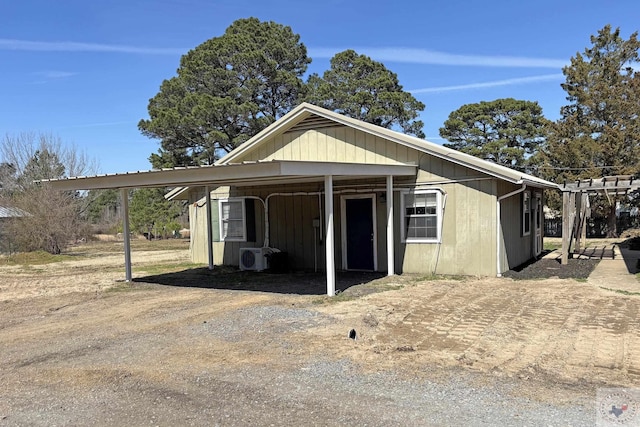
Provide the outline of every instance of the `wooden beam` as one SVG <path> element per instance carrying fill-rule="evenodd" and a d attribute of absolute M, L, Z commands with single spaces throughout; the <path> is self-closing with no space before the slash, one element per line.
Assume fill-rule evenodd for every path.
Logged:
<path fill-rule="evenodd" d="M 575 238 L 575 245 L 574 247 L 575 251 L 579 253 L 581 249 L 581 238 L 580 240 L 581 235 L 582 213 L 582 205 L 583 199 L 581 196 L 576 198 L 576 219 L 574 223 L 574 230 L 573 234 Z M 584 193 L 580 193 L 581 195 Z"/>
<path fill-rule="evenodd" d="M 586 221 L 588 206 L 588 193 L 581 193 L 579 198 L 576 198 L 577 210 L 576 231 L 575 236 L 576 242 L 575 247 L 575 251 L 581 252 L 581 247 L 583 242 L 586 241 Z"/>
<path fill-rule="evenodd" d="M 571 231 L 570 222 L 569 204 L 570 198 L 570 192 L 563 192 L 563 212 L 562 216 L 563 220 L 562 225 L 562 248 L 561 265 L 567 265 L 568 263 L 570 242 L 570 229 Z"/>

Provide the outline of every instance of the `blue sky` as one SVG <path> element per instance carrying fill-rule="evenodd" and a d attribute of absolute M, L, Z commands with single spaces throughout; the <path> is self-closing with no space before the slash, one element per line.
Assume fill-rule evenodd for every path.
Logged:
<path fill-rule="evenodd" d="M 574 54 L 590 45 L 590 36 L 607 24 L 620 28 L 625 39 L 639 27 L 640 3 L 635 0 L 534 1 L 433 1 L 329 0 L 313 2 L 286 0 L 126 0 L 99 1 L 77 0 L 26 0 L 0 2 L 0 136 L 28 131 L 51 133 L 97 159 L 102 173 L 149 170 L 148 156 L 159 148 L 159 142 L 142 136 L 136 127 L 139 120 L 147 117 L 147 103 L 157 92 L 162 81 L 175 75 L 181 55 L 208 39 L 221 35 L 234 20 L 253 16 L 287 25 L 300 35 L 313 61 L 308 71 L 322 73 L 335 53 L 350 48 L 384 63 L 387 68 L 398 74 L 401 85 L 427 105 L 421 116 L 428 140 L 442 144 L 438 131 L 450 112 L 465 104 L 508 97 L 539 102 L 547 118 L 556 119 L 565 100 L 561 68 Z"/>

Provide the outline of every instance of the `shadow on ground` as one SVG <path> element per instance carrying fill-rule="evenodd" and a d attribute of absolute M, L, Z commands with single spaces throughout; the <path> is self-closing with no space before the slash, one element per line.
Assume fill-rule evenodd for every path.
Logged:
<path fill-rule="evenodd" d="M 640 272 L 639 264 L 640 254 L 640 237 L 633 237 L 635 238 L 628 239 L 618 244 L 618 249 L 619 249 L 623 259 L 624 259 L 625 265 L 629 273 L 634 274 Z"/>
<path fill-rule="evenodd" d="M 325 273 L 299 272 L 280 274 L 264 272 L 242 271 L 232 267 L 216 267 L 213 271 L 205 267 L 184 270 L 176 272 L 147 276 L 134 279 L 134 282 L 155 284 L 178 287 L 189 287 L 249 291 L 257 291 L 274 293 L 308 295 L 323 295 L 327 293 Z M 364 272 L 338 272 L 336 276 L 336 292 L 345 292 L 351 294 L 373 293 L 362 290 L 356 291 L 355 287 L 368 284 L 384 277 L 384 273 Z"/>

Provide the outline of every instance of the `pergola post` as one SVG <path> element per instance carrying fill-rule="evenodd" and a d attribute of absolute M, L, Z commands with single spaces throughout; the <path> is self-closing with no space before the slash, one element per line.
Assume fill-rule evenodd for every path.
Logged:
<path fill-rule="evenodd" d="M 212 245 L 213 241 L 212 220 L 211 195 L 209 186 L 205 186 L 206 200 L 206 214 L 207 218 L 206 220 L 207 242 L 208 266 L 209 271 L 214 269 L 213 251 L 213 247 Z"/>
<path fill-rule="evenodd" d="M 125 278 L 126 282 L 131 282 L 132 280 L 131 255 L 130 238 L 129 211 L 129 190 L 124 187 L 121 191 L 123 214 L 123 235 L 124 245 L 125 267 Z"/>
<path fill-rule="evenodd" d="M 586 241 L 587 222 L 586 221 L 587 217 L 590 217 L 590 207 L 589 196 L 587 192 L 581 194 L 582 202 L 583 219 L 582 221 L 581 238 L 583 242 L 587 242 Z"/>
<path fill-rule="evenodd" d="M 576 203 L 576 217 L 574 221 L 575 241 L 574 250 L 579 253 L 581 249 L 581 244 L 582 244 L 581 240 L 582 212 L 582 204 L 583 200 L 582 197 L 577 197 L 575 201 Z"/>
<path fill-rule="evenodd" d="M 580 192 L 579 197 L 576 194 L 576 216 L 576 239 L 575 250 L 580 254 L 582 247 L 586 240 L 586 221 L 588 206 L 588 194 L 584 192 Z"/>
<path fill-rule="evenodd" d="M 394 208 L 393 185 L 393 176 L 389 174 L 386 178 L 386 196 L 387 230 L 387 252 L 388 276 L 393 276 L 395 273 L 395 260 L 394 237 Z"/>
<path fill-rule="evenodd" d="M 563 223 L 562 236 L 562 251 L 561 264 L 564 265 L 568 264 L 569 255 L 575 230 L 574 230 L 576 211 L 576 194 L 572 191 L 563 191 Z"/>
<path fill-rule="evenodd" d="M 327 296 L 335 296 L 335 259 L 334 236 L 334 218 L 333 195 L 333 177 L 329 175 L 324 176 L 325 198 L 325 226 L 326 266 L 326 274 Z"/>

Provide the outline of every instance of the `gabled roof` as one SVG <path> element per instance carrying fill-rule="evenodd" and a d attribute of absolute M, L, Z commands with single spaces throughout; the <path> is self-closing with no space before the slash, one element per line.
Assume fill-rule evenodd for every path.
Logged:
<path fill-rule="evenodd" d="M 516 184 L 524 184 L 550 188 L 557 188 L 556 184 L 534 176 L 508 168 L 425 140 L 345 116 L 323 108 L 307 103 L 302 103 L 278 120 L 218 161 L 215 165 L 231 164 L 245 153 L 249 152 L 276 135 L 291 129 L 306 119 L 315 116 L 374 135 L 434 156 Z"/>

